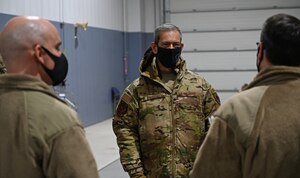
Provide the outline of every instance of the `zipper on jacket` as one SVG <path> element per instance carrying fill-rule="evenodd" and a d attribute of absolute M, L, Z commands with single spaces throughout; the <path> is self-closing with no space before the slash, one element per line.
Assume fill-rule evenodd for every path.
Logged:
<path fill-rule="evenodd" d="M 174 116 L 174 108 L 175 110 L 174 103 L 175 96 L 172 92 L 171 97 L 171 111 L 172 127 L 172 151 L 171 155 L 172 153 L 171 164 L 171 172 L 172 178 L 175 178 L 176 172 L 176 163 L 175 159 L 176 155 L 176 122 Z"/>
<path fill-rule="evenodd" d="M 175 112 L 175 105 L 174 107 L 175 102 L 173 102 L 177 99 L 177 95 L 176 94 L 178 90 L 177 85 L 177 80 L 178 76 L 177 76 L 174 82 L 171 95 L 171 109 L 172 127 L 172 143 L 173 141 L 172 148 L 172 152 L 171 173 L 171 177 L 174 178 L 176 177 L 176 173 L 177 167 L 175 157 L 176 159 L 176 130 L 177 126 L 174 114 Z"/>

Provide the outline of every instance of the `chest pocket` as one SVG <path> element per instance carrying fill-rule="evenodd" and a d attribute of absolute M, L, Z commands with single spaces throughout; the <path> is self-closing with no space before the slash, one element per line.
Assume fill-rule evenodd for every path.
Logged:
<path fill-rule="evenodd" d="M 195 93 L 180 93 L 177 95 L 177 99 L 175 101 L 175 107 L 177 111 L 180 111 L 188 113 L 203 114 L 203 99 L 199 93 L 198 95 Z"/>
<path fill-rule="evenodd" d="M 150 118 L 157 117 L 161 117 L 167 114 L 170 110 L 170 96 L 164 93 L 160 93 L 160 94 L 149 95 L 140 97 L 139 106 L 140 106 L 139 115 L 139 120 L 142 121 L 150 117 Z"/>
<path fill-rule="evenodd" d="M 147 95 L 147 97 L 141 97 L 139 103 L 140 107 L 139 114 L 139 132 L 142 145 L 142 151 L 148 150 L 151 145 L 159 145 L 159 143 L 167 138 L 170 132 L 171 124 L 170 97 L 169 95 L 162 93 L 158 94 L 152 95 Z"/>

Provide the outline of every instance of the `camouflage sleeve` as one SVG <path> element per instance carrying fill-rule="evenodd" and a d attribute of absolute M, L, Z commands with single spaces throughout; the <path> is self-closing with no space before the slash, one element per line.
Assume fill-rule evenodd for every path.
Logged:
<path fill-rule="evenodd" d="M 6 68 L 1 55 L 0 56 L 0 74 L 5 74 L 7 72 L 6 69 Z"/>
<path fill-rule="evenodd" d="M 139 142 L 138 129 L 138 112 L 137 110 L 138 104 L 132 95 L 129 90 L 125 90 L 117 106 L 115 114 L 113 120 L 113 129 L 115 134 L 117 138 L 117 143 L 119 147 L 120 158 L 124 169 L 129 174 L 131 178 L 141 178 L 145 177 L 142 163 L 141 159 Z"/>
<path fill-rule="evenodd" d="M 207 133 L 209 127 L 210 127 L 209 117 L 219 108 L 220 104 L 220 100 L 218 95 L 215 90 L 209 83 L 205 81 L 205 84 L 203 85 L 207 85 L 204 87 L 207 88 L 206 95 L 205 93 L 203 106 L 204 110 L 204 113 L 206 117 L 205 124 L 205 129 Z"/>

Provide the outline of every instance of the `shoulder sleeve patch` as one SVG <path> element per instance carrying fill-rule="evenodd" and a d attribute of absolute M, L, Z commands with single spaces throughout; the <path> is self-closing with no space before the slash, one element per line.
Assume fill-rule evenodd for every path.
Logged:
<path fill-rule="evenodd" d="M 128 108 L 128 104 L 122 100 L 121 100 L 117 108 L 116 115 L 117 113 L 117 116 L 121 117 L 125 115 L 127 112 Z"/>
<path fill-rule="evenodd" d="M 121 101 L 123 101 L 128 104 L 129 104 L 129 103 L 132 99 L 132 98 L 128 93 L 124 93 L 121 99 L 123 100 Z"/>

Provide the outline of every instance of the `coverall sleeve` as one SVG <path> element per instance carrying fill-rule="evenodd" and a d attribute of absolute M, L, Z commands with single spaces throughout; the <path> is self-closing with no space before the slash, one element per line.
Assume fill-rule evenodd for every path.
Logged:
<path fill-rule="evenodd" d="M 63 131 L 53 138 L 48 141 L 49 147 L 44 149 L 43 169 L 46 177 L 57 178 L 100 178 L 97 170 L 97 166 L 93 156 L 89 145 L 86 139 L 84 131 L 82 127 L 76 125 Z"/>
<path fill-rule="evenodd" d="M 138 104 L 132 95 L 128 90 L 125 90 L 122 96 L 120 101 L 117 106 L 115 115 L 113 119 L 113 129 L 115 134 L 117 138 L 117 143 L 119 147 L 120 159 L 123 167 L 125 171 L 129 174 L 131 178 L 146 178 L 143 167 L 140 150 L 138 128 Z"/>
<path fill-rule="evenodd" d="M 238 178 L 242 177 L 241 171 L 241 158 L 239 150 L 243 149 L 235 142 L 234 134 L 232 130 L 228 126 L 226 122 L 222 118 L 215 117 L 213 122 L 203 143 L 201 146 L 196 158 L 193 168 L 190 173 L 190 178 Z"/>

